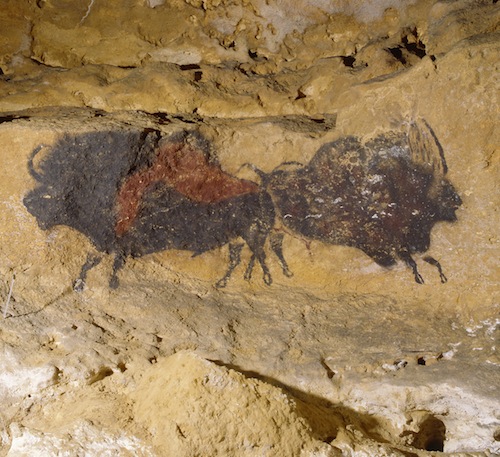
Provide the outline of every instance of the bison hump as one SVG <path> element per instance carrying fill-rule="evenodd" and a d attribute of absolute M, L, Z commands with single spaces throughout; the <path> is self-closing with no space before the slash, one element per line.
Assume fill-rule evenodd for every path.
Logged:
<path fill-rule="evenodd" d="M 190 199 L 197 202 L 212 203 L 232 198 L 236 196 L 248 193 L 258 192 L 258 186 L 253 182 L 237 178 L 223 171 L 218 164 L 210 163 L 205 152 L 188 143 L 166 143 L 160 147 L 155 164 L 153 166 L 157 175 L 155 181 L 162 181 Z"/>
<path fill-rule="evenodd" d="M 233 198 L 245 194 L 258 192 L 259 188 L 257 184 L 251 181 L 243 180 L 224 172 L 218 164 L 209 162 L 206 151 L 186 141 L 167 141 L 160 144 L 153 162 L 148 168 L 137 171 L 126 178 L 119 189 L 117 199 L 117 223 L 115 228 L 117 235 L 121 236 L 128 230 L 137 216 L 143 196 L 154 183 L 162 183 L 174 189 L 179 193 L 194 202 L 210 204 Z"/>

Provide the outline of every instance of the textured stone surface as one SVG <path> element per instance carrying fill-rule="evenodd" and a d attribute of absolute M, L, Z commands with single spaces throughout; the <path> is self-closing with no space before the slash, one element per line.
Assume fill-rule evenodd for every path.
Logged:
<path fill-rule="evenodd" d="M 0 175 L 0 455 L 114 455 L 425 456 L 440 450 L 449 455 L 491 456 L 500 453 L 500 427 L 498 329 L 500 321 L 498 295 L 499 162 L 498 157 L 498 6 L 493 1 L 341 2 L 303 2 L 291 12 L 282 2 L 131 1 L 122 9 L 101 0 L 72 2 L 50 0 L 35 2 L 4 1 L 0 13 L 0 139 L 2 164 Z M 284 161 L 309 163 L 321 146 L 352 134 L 364 143 L 390 131 L 407 132 L 410 122 L 425 118 L 444 149 L 449 179 L 462 199 L 455 223 L 437 223 L 431 234 L 429 254 L 439 260 L 449 281 L 442 285 L 435 268 L 414 256 L 426 284 L 418 285 L 403 262 L 386 270 L 356 248 L 313 241 L 290 231 L 284 232 L 283 251 L 294 277 L 282 276 L 278 259 L 265 247 L 273 284 L 267 287 L 258 264 L 249 282 L 243 278 L 251 253 L 244 247 L 241 261 L 224 290 L 213 287 L 229 265 L 227 245 L 192 258 L 189 251 L 167 250 L 128 261 L 119 273 L 120 285 L 115 291 L 108 286 L 113 260 L 110 255 L 88 273 L 84 290 L 78 294 L 72 287 L 89 252 L 95 252 L 90 239 L 65 224 L 42 231 L 22 201 L 36 185 L 26 166 L 33 150 L 42 144 L 41 159 L 64 134 L 78 136 L 119 129 L 132 130 L 156 129 L 167 136 L 188 128 L 204 136 L 224 173 L 259 184 L 259 177 L 245 163 L 250 162 L 267 174 Z"/>

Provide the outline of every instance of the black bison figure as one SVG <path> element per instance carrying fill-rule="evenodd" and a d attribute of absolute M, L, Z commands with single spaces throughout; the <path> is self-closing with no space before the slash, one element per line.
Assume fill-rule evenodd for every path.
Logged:
<path fill-rule="evenodd" d="M 329 244 L 355 247 L 361 250 L 383 267 L 393 266 L 399 258 L 412 269 L 416 283 L 424 283 L 411 254 L 425 252 L 429 249 L 431 228 L 439 221 L 456 221 L 456 209 L 462 204 L 460 197 L 446 177 L 447 167 L 443 150 L 433 131 L 424 120 L 410 124 L 406 133 L 387 132 L 363 144 L 358 137 L 348 136 L 322 146 L 307 165 L 287 162 L 276 168 L 273 172 L 266 174 L 252 166 L 260 175 L 271 195 L 283 225 L 295 233 L 312 240 L 318 240 Z M 437 268 L 443 283 L 447 281 L 438 261 L 427 255 L 424 260 Z"/>
<path fill-rule="evenodd" d="M 39 185 L 25 196 L 24 204 L 43 230 L 59 225 L 67 225 L 89 237 L 98 251 L 114 255 L 114 264 L 109 286 L 118 287 L 117 273 L 129 256 L 138 257 L 168 249 L 188 250 L 197 255 L 229 243 L 229 263 L 226 273 L 217 283 L 217 287 L 224 287 L 233 271 L 240 262 L 240 254 L 245 242 L 252 252 L 252 259 L 244 275 L 249 280 L 255 259 L 261 264 L 265 284 L 271 284 L 272 278 L 266 263 L 265 244 L 268 239 L 280 262 L 285 276 L 290 274 L 281 249 L 281 236 L 271 231 L 275 223 L 275 209 L 269 193 L 252 181 L 239 179 L 224 172 L 211 154 L 209 143 L 200 134 L 185 131 L 163 138 L 158 131 L 148 129 L 143 131 L 106 131 L 62 136 L 35 165 L 35 158 L 46 146 L 39 146 L 33 152 L 28 163 L 29 172 Z M 89 254 L 74 287 L 77 291 L 83 288 L 88 271 L 102 260 L 100 254 Z"/>

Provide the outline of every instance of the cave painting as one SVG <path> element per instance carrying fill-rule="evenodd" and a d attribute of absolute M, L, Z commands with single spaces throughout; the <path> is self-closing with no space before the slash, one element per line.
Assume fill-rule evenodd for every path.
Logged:
<path fill-rule="evenodd" d="M 406 133 L 387 132 L 364 144 L 352 135 L 322 146 L 306 166 L 287 162 L 266 176 L 260 172 L 268 187 L 283 224 L 292 231 L 312 240 L 317 240 L 334 245 L 350 246 L 360 249 L 382 267 L 394 266 L 398 259 L 403 261 L 411 268 L 416 282 L 422 284 L 423 279 L 411 254 L 427 252 L 430 245 L 430 234 L 433 227 L 439 221 L 456 222 L 456 211 L 462 202 L 454 187 L 446 177 L 447 167 L 443 150 L 433 131 L 424 120 L 410 124 Z M 447 281 L 438 260 L 426 255 L 424 260 L 437 268 L 442 283 Z"/>
<path fill-rule="evenodd" d="M 96 132 L 62 136 L 35 165 L 35 158 L 46 146 L 36 147 L 29 160 L 28 169 L 38 185 L 24 197 L 24 204 L 43 230 L 64 224 L 86 235 L 99 252 L 114 255 L 114 264 L 109 286 L 117 288 L 119 271 L 128 257 L 138 257 L 169 249 L 188 250 L 195 256 L 218 247 L 229 245 L 229 261 L 224 275 L 215 285 L 223 288 L 240 262 L 240 255 L 245 244 L 252 253 L 243 277 L 250 280 L 256 260 L 260 266 L 265 284 L 272 284 L 272 277 L 266 262 L 267 243 L 278 260 L 285 276 L 292 276 L 283 254 L 282 243 L 284 233 L 333 245 L 351 246 L 360 249 L 381 266 L 389 267 L 401 259 L 411 268 L 416 282 L 424 283 L 411 254 L 426 252 L 429 248 L 431 231 L 436 221 L 456 221 L 455 212 L 461 204 L 460 198 L 446 177 L 447 167 L 443 151 L 433 131 L 424 120 L 411 124 L 405 133 L 388 132 L 364 143 L 357 137 L 345 137 L 322 146 L 307 164 L 285 162 L 268 174 L 249 164 L 258 176 L 257 182 L 241 179 L 224 172 L 214 156 L 208 141 L 196 132 L 184 131 L 164 137 L 157 130 Z M 82 268 L 74 288 L 79 291 L 85 283 L 87 272 L 101 261 L 102 254 L 90 253 Z M 423 259 L 437 268 L 442 282 L 447 281 L 438 261 L 427 255 Z"/>
<path fill-rule="evenodd" d="M 265 247 L 267 239 L 281 264 L 285 275 L 291 275 L 281 250 L 281 234 L 272 231 L 275 220 L 275 209 L 270 195 L 263 187 L 251 181 L 239 179 L 224 172 L 211 156 L 209 143 L 197 133 L 183 132 L 162 139 L 158 131 L 146 130 L 142 132 L 116 131 L 62 136 L 36 168 L 34 158 L 44 147 L 40 146 L 33 151 L 28 164 L 29 171 L 39 185 L 24 198 L 24 204 L 43 230 L 58 225 L 67 225 L 90 237 L 98 251 L 114 255 L 114 264 L 109 286 L 115 288 L 118 284 L 117 274 L 128 256 L 138 257 L 168 249 L 188 250 L 195 256 L 218 247 L 229 245 L 229 263 L 226 273 L 217 283 L 217 287 L 224 287 L 233 271 L 240 262 L 240 253 L 245 243 L 253 254 L 244 276 L 249 279 L 256 259 L 262 268 L 264 282 L 271 285 L 272 279 L 266 263 Z M 83 287 L 88 271 L 100 262 L 101 255 L 89 254 L 75 285 L 77 290 Z"/>

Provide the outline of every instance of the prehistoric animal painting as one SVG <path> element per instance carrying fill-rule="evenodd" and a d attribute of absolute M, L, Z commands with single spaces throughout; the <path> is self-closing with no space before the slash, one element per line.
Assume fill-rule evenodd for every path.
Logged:
<path fill-rule="evenodd" d="M 240 261 L 242 248 L 247 245 L 252 254 L 243 277 L 250 279 L 256 260 L 262 269 L 264 282 L 269 285 L 273 281 L 266 260 L 267 241 L 278 259 L 284 275 L 292 276 L 281 250 L 285 230 L 293 235 L 334 245 L 352 246 L 361 250 L 383 267 L 390 267 L 401 259 L 411 268 L 416 282 L 424 283 L 412 254 L 424 253 L 429 249 L 431 229 L 439 221 L 454 222 L 461 199 L 446 176 L 447 168 L 443 150 L 432 129 L 424 120 L 410 124 L 406 132 L 387 132 L 366 143 L 352 136 L 323 145 L 308 164 L 285 162 L 268 174 L 250 165 L 260 177 L 260 183 L 242 179 L 224 172 L 212 153 L 209 142 L 198 133 L 185 131 L 165 136 L 156 130 L 95 132 L 76 135 L 64 135 L 49 149 L 42 145 L 34 149 L 27 166 L 38 185 L 24 197 L 24 204 L 43 230 L 64 224 L 86 235 L 100 252 L 115 256 L 110 286 L 118 287 L 118 273 L 128 257 L 138 257 L 169 249 L 188 250 L 195 256 L 218 247 L 229 245 L 229 262 L 225 273 L 215 286 L 224 287 Z M 84 285 L 88 271 L 101 261 L 102 254 L 90 253 L 75 283 L 75 289 L 80 290 Z M 437 268 L 442 282 L 447 280 L 438 261 L 426 255 L 424 260 Z"/>
<path fill-rule="evenodd" d="M 114 264 L 109 286 L 118 287 L 117 274 L 128 256 L 138 257 L 168 249 L 190 250 L 195 255 L 229 244 L 229 263 L 226 273 L 217 283 L 217 287 L 224 287 L 233 271 L 240 262 L 240 254 L 245 242 L 253 253 L 244 276 L 249 280 L 256 259 L 262 268 L 264 282 L 271 285 L 272 279 L 266 263 L 265 246 L 267 239 L 280 262 L 285 275 L 291 275 L 281 250 L 282 234 L 271 232 L 275 222 L 275 209 L 269 193 L 253 181 L 239 179 L 224 172 L 211 154 L 209 143 L 199 134 L 184 131 L 164 138 L 155 129 L 140 132 L 120 131 L 98 132 L 63 136 L 35 166 L 35 158 L 45 147 L 40 145 L 32 153 L 28 165 L 31 176 L 37 181 L 37 187 L 26 195 L 24 203 L 29 212 L 34 215 L 43 230 L 58 225 L 66 225 L 86 235 L 100 252 L 114 255 Z M 99 263 L 103 256 L 90 253 L 74 286 L 78 290 L 83 287 L 88 271 Z"/>
<path fill-rule="evenodd" d="M 267 175 L 255 168 L 271 195 L 283 225 L 291 231 L 311 240 L 317 240 L 334 245 L 352 246 L 361 250 L 383 267 L 391 267 L 398 259 L 403 261 L 411 268 L 416 282 L 422 284 L 424 281 L 411 254 L 427 252 L 430 245 L 430 233 L 436 223 L 442 221 L 452 222 L 456 220 L 456 211 L 462 202 L 454 187 L 446 177 L 447 167 L 443 150 L 434 132 L 426 122 L 422 120 L 411 124 L 405 133 L 391 132 L 385 133 L 364 144 L 359 138 L 351 136 L 323 145 L 308 164 L 284 163 Z M 439 262 L 430 256 L 424 256 L 424 260 L 437 268 L 442 282 L 448 281 Z"/>

